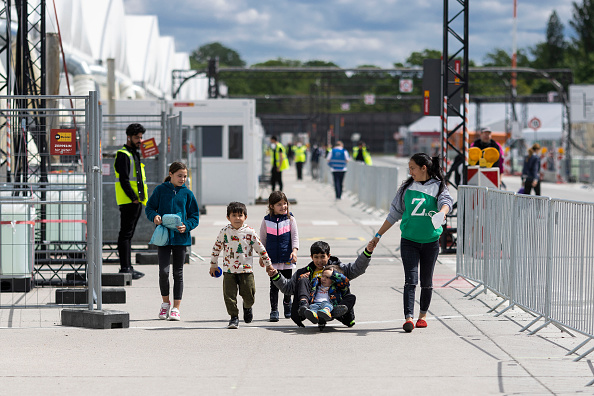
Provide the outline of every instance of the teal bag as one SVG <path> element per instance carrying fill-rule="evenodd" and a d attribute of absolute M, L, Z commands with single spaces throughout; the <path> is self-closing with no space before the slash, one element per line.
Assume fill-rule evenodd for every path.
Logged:
<path fill-rule="evenodd" d="M 150 241 L 149 244 L 153 244 L 157 246 L 164 246 L 168 245 L 169 239 L 169 230 L 165 227 L 161 225 L 158 225 L 155 229 Z"/>
<path fill-rule="evenodd" d="M 177 227 L 182 226 L 181 213 L 177 213 L 179 214 L 164 214 L 162 217 L 162 225 L 167 228 L 173 230 L 177 230 Z"/>

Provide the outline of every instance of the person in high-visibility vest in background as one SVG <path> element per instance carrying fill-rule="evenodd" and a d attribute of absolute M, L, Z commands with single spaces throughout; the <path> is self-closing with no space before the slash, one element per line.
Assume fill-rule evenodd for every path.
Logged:
<path fill-rule="evenodd" d="M 359 141 L 357 147 L 356 145 L 353 149 L 353 160 L 363 162 L 367 165 L 372 165 L 372 160 L 370 155 L 364 142 L 363 141 Z"/>
<path fill-rule="evenodd" d="M 118 253 L 120 261 L 120 273 L 131 273 L 134 280 L 144 277 L 144 273 L 134 270 L 131 263 L 131 244 L 135 229 L 142 212 L 142 204 L 146 205 L 148 194 L 144 164 L 141 163 L 139 149 L 142 141 L 142 137 L 146 130 L 141 124 L 133 123 L 127 127 L 126 132 L 127 140 L 125 145 L 117 151 L 114 166 L 116 180 L 115 185 L 116 200 L 120 211 L 120 229 L 118 239 Z"/>
<path fill-rule="evenodd" d="M 276 184 L 280 185 L 278 190 L 283 191 L 282 172 L 283 171 L 289 168 L 289 163 L 286 150 L 284 146 L 279 142 L 276 136 L 272 136 L 270 140 L 272 152 L 271 159 L 272 166 L 271 175 L 271 181 L 272 191 L 275 191 Z"/>
<path fill-rule="evenodd" d="M 292 147 L 294 155 L 294 159 L 297 171 L 297 180 L 303 180 L 303 167 L 307 157 L 306 156 L 307 147 L 299 141 L 296 145 Z"/>

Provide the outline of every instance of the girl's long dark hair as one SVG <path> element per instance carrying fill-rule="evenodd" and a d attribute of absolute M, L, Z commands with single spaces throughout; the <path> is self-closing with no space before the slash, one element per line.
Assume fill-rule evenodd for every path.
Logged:
<path fill-rule="evenodd" d="M 440 156 L 432 157 L 424 153 L 415 153 L 411 158 L 419 167 L 426 166 L 428 171 L 429 178 L 434 178 L 440 181 L 438 195 L 441 194 L 445 187 L 445 179 L 443 171 L 441 167 L 441 160 Z M 400 188 L 404 191 L 415 181 L 412 176 L 405 180 Z"/>
<path fill-rule="evenodd" d="M 173 174 L 174 174 L 179 170 L 186 169 L 187 171 L 187 167 L 184 163 L 180 162 L 172 162 L 169 168 L 169 174 Z M 171 179 L 170 175 L 168 175 L 164 180 L 164 182 L 167 182 L 171 180 Z"/>

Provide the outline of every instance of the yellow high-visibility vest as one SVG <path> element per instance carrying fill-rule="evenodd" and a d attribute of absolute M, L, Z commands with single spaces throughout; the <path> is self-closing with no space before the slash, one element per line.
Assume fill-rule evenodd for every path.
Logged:
<path fill-rule="evenodd" d="M 293 149 L 294 154 L 295 152 L 295 156 L 294 158 L 295 162 L 305 162 L 306 160 L 306 151 L 307 149 L 305 145 L 301 145 L 303 146 L 294 146 Z"/>
<path fill-rule="evenodd" d="M 276 159 L 276 167 L 278 171 L 283 171 L 289 168 L 289 163 L 286 150 L 284 146 L 281 144 L 277 142 L 276 145 L 274 152 L 275 153 L 271 158 L 272 163 L 274 166 L 275 157 Z M 280 158 L 281 156 L 281 151 L 282 153 L 282 162 Z"/>
<path fill-rule="evenodd" d="M 114 170 L 116 179 L 115 186 L 116 200 L 118 205 L 132 203 L 132 201 L 124 191 L 119 180 L 119 174 L 115 166 L 115 161 L 114 164 Z M 123 149 L 118 150 L 116 154 L 117 159 L 117 153 L 122 153 L 128 156 L 129 160 L 131 164 L 132 177 L 129 177 L 131 187 L 139 198 L 137 177 L 136 176 L 136 164 L 132 155 L 126 148 L 121 148 Z M 144 200 L 139 202 L 146 206 L 148 199 L 148 190 L 146 182 L 145 165 L 140 162 L 141 168 L 141 174 L 143 186 L 144 194 Z"/>

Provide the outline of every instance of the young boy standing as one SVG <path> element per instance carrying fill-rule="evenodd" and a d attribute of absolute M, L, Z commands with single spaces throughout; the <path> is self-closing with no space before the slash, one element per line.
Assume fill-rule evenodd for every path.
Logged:
<path fill-rule="evenodd" d="M 311 286 L 314 279 L 321 276 L 325 266 L 332 264 L 337 265 L 346 277 L 351 280 L 365 273 L 371 259 L 375 244 L 369 243 L 364 251 L 359 255 L 354 263 L 343 264 L 337 257 L 330 255 L 330 245 L 323 241 L 317 241 L 310 246 L 310 253 L 312 260 L 307 266 L 298 270 L 292 275 L 291 279 L 287 279 L 271 266 L 266 268 L 268 274 L 276 286 L 285 294 L 294 294 L 291 318 L 299 327 L 304 327 L 305 312 L 309 307 L 308 299 L 311 292 Z M 355 324 L 354 306 L 356 301 L 356 296 L 349 292 L 344 295 L 340 304 L 335 307 L 333 317 L 350 328 Z"/>
<path fill-rule="evenodd" d="M 231 222 L 221 230 L 213 247 L 211 258 L 211 264 L 209 272 L 212 277 L 216 274 L 218 265 L 218 257 L 221 251 L 224 250 L 223 269 L 223 294 L 227 312 L 231 316 L 227 329 L 237 329 L 239 324 L 237 301 L 238 291 L 243 300 L 244 323 L 250 323 L 253 318 L 252 307 L 255 300 L 255 284 L 252 264 L 255 250 L 263 261 L 261 267 L 268 266 L 272 268 L 270 259 L 255 230 L 244 224 L 247 218 L 247 207 L 241 202 L 231 202 L 227 207 L 227 219 Z"/>

